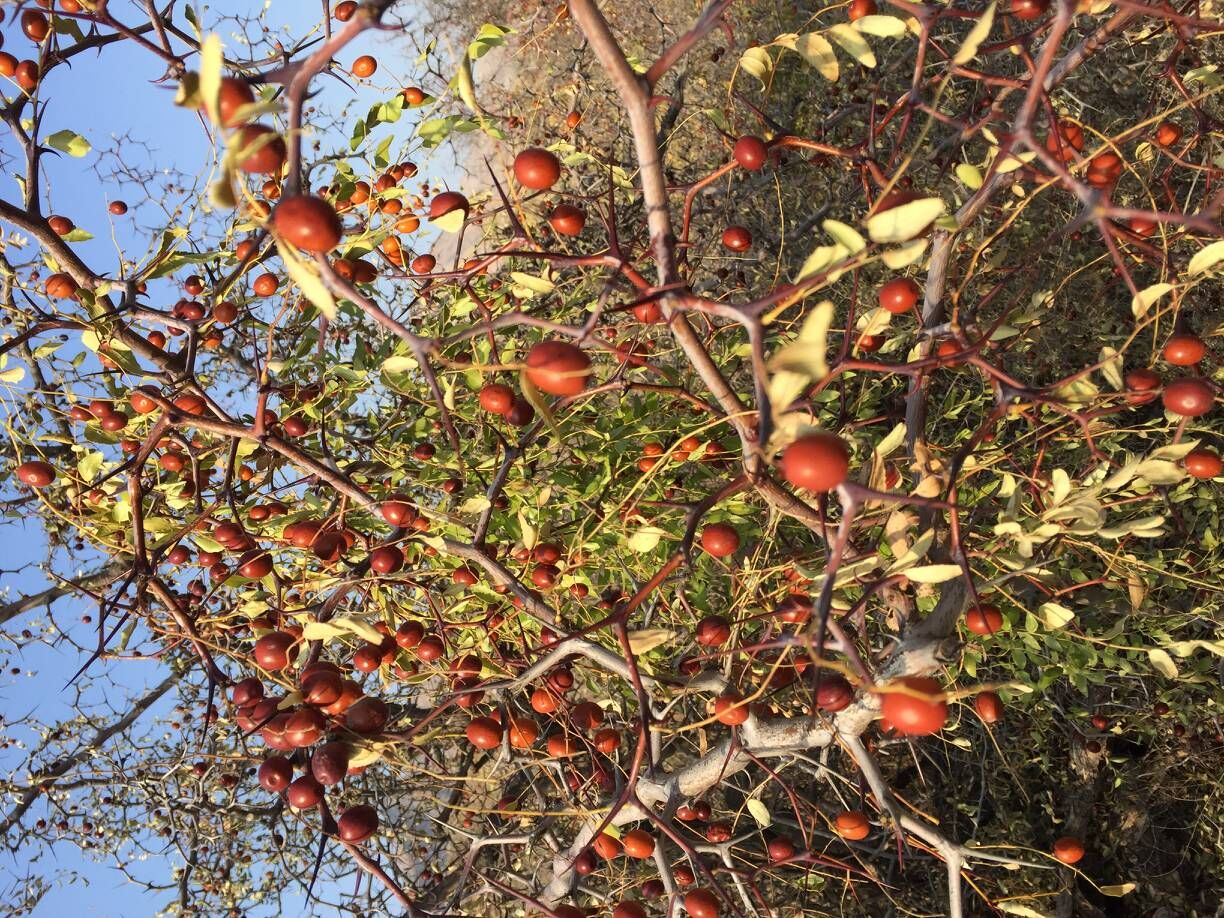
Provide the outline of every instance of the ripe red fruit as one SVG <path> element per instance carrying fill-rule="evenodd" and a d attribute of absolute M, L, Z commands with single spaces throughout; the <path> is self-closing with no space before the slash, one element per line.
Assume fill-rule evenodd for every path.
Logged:
<path fill-rule="evenodd" d="M 746 251 L 751 247 L 753 239 L 751 232 L 746 227 L 739 225 L 734 225 L 726 227 L 722 234 L 721 240 L 724 247 L 731 251 L 738 252 Z"/>
<path fill-rule="evenodd" d="M 529 718 L 518 716 L 511 716 L 508 734 L 510 743 L 513 747 L 522 749 L 529 748 L 538 740 L 540 731 L 537 723 Z"/>
<path fill-rule="evenodd" d="M 716 615 L 704 617 L 699 621 L 695 630 L 695 641 L 702 646 L 720 646 L 730 639 L 731 633 L 730 625 L 724 617 Z"/>
<path fill-rule="evenodd" d="M 904 277 L 899 277 L 891 280 L 882 285 L 879 291 L 879 303 L 881 307 L 890 313 L 898 315 L 908 313 L 915 307 L 922 292 L 920 287 L 912 278 Z"/>
<path fill-rule="evenodd" d="M 311 773 L 323 786 L 332 786 L 343 780 L 347 773 L 352 750 L 347 743 L 337 741 L 323 744 L 313 752 L 310 762 Z"/>
<path fill-rule="evenodd" d="M 71 232 L 75 227 L 73 221 L 68 218 L 57 215 L 53 215 L 48 217 L 47 221 L 53 231 L 58 235 L 65 236 Z"/>
<path fill-rule="evenodd" d="M 652 856 L 655 848 L 655 839 L 643 829 L 634 829 L 626 832 L 621 841 L 626 855 L 638 859 L 644 859 Z"/>
<path fill-rule="evenodd" d="M 530 703 L 533 710 L 541 714 L 549 714 L 556 710 L 558 705 L 556 696 L 548 689 L 543 687 L 539 687 L 534 690 L 530 699 Z"/>
<path fill-rule="evenodd" d="M 16 470 L 16 474 L 19 480 L 30 487 L 41 488 L 50 485 L 56 477 L 56 470 L 48 463 L 37 460 L 31 460 L 19 465 Z"/>
<path fill-rule="evenodd" d="M 1002 629 L 1003 618 L 999 609 L 991 604 L 982 604 L 973 607 L 966 611 L 964 618 L 966 627 L 973 633 L 979 635 L 993 635 Z"/>
<path fill-rule="evenodd" d="M 373 75 L 376 71 L 378 66 L 377 60 L 371 55 L 363 55 L 355 59 L 351 67 L 351 72 L 355 77 L 362 78 L 367 78 Z"/>
<path fill-rule="evenodd" d="M 859 811 L 843 811 L 835 818 L 835 828 L 840 836 L 849 840 L 863 840 L 870 832 L 870 824 L 865 814 Z"/>
<path fill-rule="evenodd" d="M 367 643 L 355 650 L 352 659 L 352 665 L 355 670 L 362 673 L 369 673 L 376 672 L 382 664 L 383 651 L 379 644 Z"/>
<path fill-rule="evenodd" d="M 732 526 L 722 523 L 717 523 L 704 527 L 701 536 L 702 547 L 714 557 L 719 558 L 730 556 L 739 548 L 740 542 L 738 534 Z"/>
<path fill-rule="evenodd" d="M 571 396 L 579 394 L 585 389 L 590 372 L 590 359 L 576 346 L 567 342 L 555 340 L 547 340 L 534 345 L 528 353 L 526 361 L 526 378 L 543 392 L 557 396 Z"/>
<path fill-rule="evenodd" d="M 1080 861 L 1085 853 L 1084 845 L 1079 839 L 1068 836 L 1060 837 L 1054 844 L 1053 851 L 1055 858 L 1067 865 L 1072 865 Z"/>
<path fill-rule="evenodd" d="M 516 180 L 526 188 L 533 190 L 542 190 L 552 187 L 560 177 L 560 162 L 554 154 L 542 148 L 534 147 L 523 150 L 516 156 L 513 167 Z"/>
<path fill-rule="evenodd" d="M 428 274 L 432 272 L 436 266 L 436 257 L 431 254 L 422 254 L 414 258 L 410 264 L 410 269 L 412 273 L 419 275 Z"/>
<path fill-rule="evenodd" d="M 684 895 L 684 906 L 690 918 L 718 918 L 720 911 L 719 901 L 713 893 L 703 889 L 699 888 L 690 891 Z"/>
<path fill-rule="evenodd" d="M 239 117 L 237 113 L 243 106 L 251 104 L 255 101 L 253 89 L 246 81 L 231 77 L 223 77 L 218 97 L 218 109 L 222 125 L 228 128 L 236 127 L 243 123 L 243 119 Z"/>
<path fill-rule="evenodd" d="M 771 860 L 778 862 L 787 860 L 795 855 L 796 851 L 795 845 L 788 838 L 782 837 L 777 837 L 770 840 L 767 845 L 767 852 Z"/>
<path fill-rule="evenodd" d="M 305 809 L 317 805 L 322 799 L 324 795 L 324 787 L 311 775 L 303 775 L 289 785 L 287 791 L 288 802 L 294 809 Z"/>
<path fill-rule="evenodd" d="M 275 294 L 279 286 L 278 278 L 274 274 L 268 273 L 264 273 L 255 279 L 253 286 L 253 292 L 259 296 L 271 296 Z"/>
<path fill-rule="evenodd" d="M 273 129 L 261 124 L 248 124 L 239 131 L 239 147 L 242 157 L 239 162 L 239 168 L 246 172 L 258 174 L 270 174 L 279 172 L 283 166 L 287 156 L 287 150 L 284 141 Z"/>
<path fill-rule="evenodd" d="M 395 640 L 398 646 L 404 649 L 411 649 L 420 644 L 424 636 L 424 627 L 420 622 L 409 621 L 403 623 L 397 630 L 395 634 Z"/>
<path fill-rule="evenodd" d="M 514 402 L 514 392 L 508 385 L 497 383 L 490 383 L 481 388 L 479 395 L 479 402 L 483 410 L 496 414 L 503 415 L 510 410 Z"/>
<path fill-rule="evenodd" d="M 348 808 L 341 814 L 337 821 L 337 834 L 342 841 L 355 844 L 364 841 L 370 837 L 377 831 L 379 824 L 377 813 L 373 807 L 363 804 Z"/>
<path fill-rule="evenodd" d="M 342 223 L 334 207 L 322 198 L 307 194 L 298 194 L 281 199 L 275 207 L 272 217 L 273 227 L 282 238 L 301 250 L 311 253 L 325 253 L 335 248 L 341 240 L 343 233 Z"/>
<path fill-rule="evenodd" d="M 502 725 L 488 717 L 478 717 L 470 721 L 465 730 L 466 735 L 469 741 L 478 748 L 485 750 L 495 749 L 501 742 L 503 732 Z"/>
<path fill-rule="evenodd" d="M 825 712 L 834 713 L 844 709 L 852 702 L 854 695 L 854 689 L 846 679 L 838 674 L 823 673 L 819 674 L 820 681 L 816 691 L 816 706 Z"/>
<path fill-rule="evenodd" d="M 1175 414 L 1187 417 L 1198 417 L 1210 411 L 1214 400 L 1214 393 L 1210 384 L 1202 378 L 1187 377 L 1174 380 L 1166 385 L 1162 397 L 1165 408 Z"/>
<path fill-rule="evenodd" d="M 742 697 L 737 693 L 728 691 L 721 695 L 715 700 L 714 707 L 715 716 L 718 721 L 727 725 L 736 726 L 746 722 L 749 716 L 749 706 L 742 703 Z"/>
<path fill-rule="evenodd" d="M 548 219 L 549 224 L 557 234 L 567 236 L 579 236 L 585 227 L 586 215 L 584 211 L 573 205 L 563 203 L 554 208 Z"/>
<path fill-rule="evenodd" d="M 423 90 L 415 86 L 410 86 L 402 90 L 402 94 L 407 104 L 412 106 L 419 105 L 425 100 L 426 96 Z"/>
<path fill-rule="evenodd" d="M 254 645 L 254 655 L 256 663 L 265 670 L 272 671 L 278 671 L 287 668 L 297 655 L 295 636 L 285 631 L 274 631 L 259 638 Z"/>
<path fill-rule="evenodd" d="M 1175 123 L 1168 121 L 1163 121 L 1158 126 L 1154 138 L 1157 144 L 1163 146 L 1170 146 L 1177 142 L 1182 136 L 1182 129 Z"/>
<path fill-rule="evenodd" d="M 647 913 L 643 907 L 637 902 L 630 900 L 625 900 L 615 906 L 612 913 L 612 918 L 646 918 Z"/>
<path fill-rule="evenodd" d="M 22 12 L 21 21 L 22 32 L 33 42 L 40 43 L 46 38 L 50 31 L 50 25 L 46 16 L 40 11 L 33 9 L 28 9 Z"/>
<path fill-rule="evenodd" d="M 595 702 L 585 701 L 575 706 L 571 712 L 571 720 L 576 728 L 586 731 L 594 730 L 604 721 L 604 715 L 602 710 Z"/>
<path fill-rule="evenodd" d="M 324 707 L 335 703 L 341 698 L 344 686 L 342 678 L 338 671 L 318 670 L 303 676 L 301 682 L 301 690 L 304 701 L 309 704 Z"/>
<path fill-rule="evenodd" d="M 40 68 L 35 61 L 26 59 L 19 62 L 15 69 L 14 78 L 20 88 L 28 92 L 32 91 L 37 85 L 41 75 Z"/>
<path fill-rule="evenodd" d="M 1125 384 L 1131 392 L 1125 396 L 1128 404 L 1137 405 L 1145 404 L 1152 401 L 1157 397 L 1157 393 L 1153 391 L 1159 387 L 1162 381 L 1159 375 L 1149 368 L 1137 368 L 1127 372 L 1125 376 Z"/>
<path fill-rule="evenodd" d="M 562 734 L 554 734 L 548 738 L 546 745 L 549 756 L 556 758 L 564 758 L 578 755 L 582 750 L 582 745 L 576 738 Z"/>
<path fill-rule="evenodd" d="M 45 283 L 44 289 L 49 297 L 57 299 L 65 299 L 74 296 L 78 288 L 76 283 L 71 276 L 65 273 L 55 273 L 50 276 Z"/>
<path fill-rule="evenodd" d="M 410 525 L 417 515 L 414 506 L 403 497 L 394 497 L 382 502 L 380 512 L 385 521 L 394 526 L 401 527 Z"/>
<path fill-rule="evenodd" d="M 389 574 L 397 572 L 404 566 L 404 556 L 401 550 L 395 546 L 383 546 L 371 552 L 369 560 L 371 570 L 381 574 Z"/>
<path fill-rule="evenodd" d="M 243 577 L 253 580 L 261 579 L 273 571 L 273 561 L 271 556 L 267 551 L 260 549 L 253 549 L 243 554 L 239 561 L 238 573 Z"/>
<path fill-rule="evenodd" d="M 469 201 L 459 192 L 447 191 L 437 195 L 431 200 L 429 212 L 429 220 L 436 220 L 456 210 L 462 210 L 466 216 L 469 209 Z"/>
<path fill-rule="evenodd" d="M 853 22 L 866 16 L 876 14 L 878 8 L 875 0 L 852 0 L 847 12 L 847 16 L 848 20 Z"/>
<path fill-rule="evenodd" d="M 616 730 L 609 728 L 604 728 L 595 733 L 593 739 L 593 743 L 598 751 L 608 756 L 620 746 L 620 735 Z"/>
<path fill-rule="evenodd" d="M 1024 21 L 1030 21 L 1041 17 L 1048 9 L 1050 0 L 1012 0 L 1011 7 L 1011 14 L 1014 18 Z"/>
<path fill-rule="evenodd" d="M 120 200 L 109 202 L 108 209 L 112 215 L 121 216 L 127 213 L 128 209 L 128 205 L 124 202 Z"/>
<path fill-rule="evenodd" d="M 365 735 L 380 733 L 386 725 L 389 716 L 389 712 L 385 702 L 377 698 L 361 698 L 352 703 L 344 713 L 346 727 L 355 733 Z"/>
<path fill-rule="evenodd" d="M 416 647 L 417 658 L 424 662 L 431 662 L 436 660 L 441 657 L 445 649 L 442 639 L 435 635 L 426 636 Z"/>
<path fill-rule="evenodd" d="M 1179 366 L 1191 366 L 1200 362 L 1206 354 L 1206 343 L 1198 336 L 1191 333 L 1177 333 L 1170 337 L 1163 348 L 1163 357 L 1168 363 Z"/>
<path fill-rule="evenodd" d="M 273 793 L 278 793 L 286 789 L 293 780 L 293 769 L 289 760 L 280 756 L 273 756 L 264 761 L 258 769 L 258 783 L 266 790 Z"/>
<path fill-rule="evenodd" d="M 784 477 L 794 486 L 817 492 L 827 492 L 846 480 L 849 463 L 849 451 L 844 441 L 834 434 L 818 432 L 804 435 L 786 447 L 780 459 L 780 468 Z"/>
<path fill-rule="evenodd" d="M 1224 462 L 1218 454 L 1209 449 L 1200 447 L 1193 450 L 1185 456 L 1183 462 L 1187 473 L 1196 478 L 1207 479 L 1218 477 L 1224 469 Z"/>
<path fill-rule="evenodd" d="M 1003 713 L 1003 703 L 998 694 L 992 691 L 986 691 L 977 695 L 974 702 L 975 710 L 983 722 L 990 724 L 995 723 L 1002 719 Z"/>
<path fill-rule="evenodd" d="M 899 692 L 888 692 L 881 696 L 881 710 L 885 719 L 900 733 L 916 736 L 933 734 L 943 728 L 947 718 L 947 705 L 941 695 L 941 689 L 937 681 L 928 677 L 909 676 L 899 680 L 891 685 L 902 685 L 913 691 L 934 697 L 917 697 Z"/>
<path fill-rule="evenodd" d="M 764 166 L 768 153 L 766 145 L 760 138 L 750 135 L 746 135 L 739 138 L 736 142 L 733 149 L 733 157 L 741 167 L 750 171 L 758 171 Z"/>

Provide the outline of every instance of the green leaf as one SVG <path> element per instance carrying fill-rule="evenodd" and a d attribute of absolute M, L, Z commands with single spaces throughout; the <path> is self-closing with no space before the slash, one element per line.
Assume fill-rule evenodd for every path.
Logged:
<path fill-rule="evenodd" d="M 45 139 L 46 144 L 51 147 L 74 157 L 79 158 L 86 156 L 92 148 L 89 142 L 82 136 L 70 130 L 62 130 L 50 135 Z"/>
<path fill-rule="evenodd" d="M 821 34 L 813 32 L 805 34 L 799 37 L 795 45 L 795 49 L 805 60 L 808 64 L 815 68 L 820 75 L 830 82 L 836 82 L 839 77 L 839 64 L 831 44 Z"/>
<path fill-rule="evenodd" d="M 993 25 L 997 3 L 992 2 L 980 16 L 966 37 L 965 41 L 953 58 L 953 63 L 960 65 L 966 64 L 975 57 L 981 44 L 988 36 Z"/>
<path fill-rule="evenodd" d="M 832 219 L 827 219 L 822 222 L 823 228 L 837 243 L 845 248 L 851 256 L 866 250 L 867 243 L 857 231 L 848 225 Z"/>
<path fill-rule="evenodd" d="M 946 204 L 940 198 L 925 198 L 900 205 L 870 217 L 866 224 L 869 237 L 874 241 L 880 243 L 897 243 L 909 241 L 928 227 L 934 220 L 945 212 Z"/>
<path fill-rule="evenodd" d="M 479 29 L 476 38 L 469 44 L 467 54 L 468 58 L 475 60 L 483 56 L 491 50 L 506 43 L 505 36 L 513 33 L 511 29 L 485 22 Z"/>
<path fill-rule="evenodd" d="M 666 534 L 664 530 L 657 527 L 647 525 L 642 527 L 628 539 L 628 548 L 632 551 L 638 553 L 646 553 L 654 550 Z"/>
<path fill-rule="evenodd" d="M 839 45 L 861 65 L 868 68 L 874 68 L 877 62 L 872 50 L 859 31 L 845 23 L 838 23 L 830 28 L 828 33 L 835 42 Z"/>

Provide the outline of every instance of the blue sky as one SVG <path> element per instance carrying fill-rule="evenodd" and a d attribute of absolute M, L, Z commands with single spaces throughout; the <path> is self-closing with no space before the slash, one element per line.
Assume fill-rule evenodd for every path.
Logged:
<path fill-rule="evenodd" d="M 125 163 L 141 171 L 175 166 L 190 176 L 206 172 L 211 155 L 210 141 L 196 115 L 172 105 L 174 86 L 156 83 L 165 70 L 152 55 L 125 42 L 97 54 L 87 53 L 74 58 L 71 67 L 54 70 L 42 86 L 42 97 L 49 100 L 43 135 L 67 128 L 84 136 L 96 151 L 113 146 L 121 139 Z M 49 156 L 44 159 L 52 212 L 64 214 L 96 238 L 76 246 L 84 259 L 102 274 L 116 269 L 116 245 L 144 254 L 150 240 L 138 227 L 156 224 L 162 212 L 144 189 L 129 183 L 119 189 L 101 181 L 92 168 L 97 158 L 93 152 L 85 159 Z M 145 896 L 110 866 L 83 859 L 74 845 L 60 844 L 53 848 L 56 867 L 78 872 L 84 882 L 62 885 L 42 900 L 34 915 L 138 916 L 154 914 L 165 898 Z M 75 647 L 36 644 L 10 655 L 8 666 L 22 666 L 23 674 L 0 673 L 0 713 L 13 718 L 33 710 L 45 721 L 69 712 L 72 695 L 61 688 L 83 661 Z M 360 53 L 375 53 L 381 68 L 370 82 L 356 89 L 356 112 L 389 95 L 393 90 L 413 82 L 415 51 L 393 33 L 382 35 L 368 33 L 339 57 L 343 67 Z M 265 22 L 299 37 L 318 22 L 320 4 L 303 0 L 226 0 L 219 6 L 227 13 L 255 12 L 268 6 Z M 21 520 L 0 525 L 0 556 L 7 571 L 44 560 L 45 544 L 36 521 Z M 162 677 L 155 664 L 110 663 L 110 678 L 134 694 Z M 42 590 L 48 583 L 36 569 L 0 580 L 8 598 Z M 59 622 L 77 622 L 79 642 L 93 637 L 78 620 L 90 610 L 85 600 L 65 599 L 55 607 Z M 20 57 L 33 56 L 34 48 L 11 18 L 1 26 L 5 50 Z M 324 93 L 315 103 L 332 109 L 353 94 L 335 79 L 319 80 Z M 129 0 L 113 0 L 111 10 L 122 22 L 139 23 L 138 6 Z M 106 204 L 117 197 L 126 200 L 132 208 L 128 216 L 111 221 Z M 56 569 L 63 572 L 77 562 L 84 571 L 93 568 L 96 559 L 88 556 L 74 559 L 60 558 Z M 168 878 L 170 864 L 150 861 L 141 869 L 150 877 Z M 0 195 L 14 202 L 20 198 L 10 174 L 0 181 Z M 235 36 L 222 29 L 222 39 L 235 56 L 243 55 Z M 22 874 L 24 850 L 5 867 L 10 875 Z M 215 14 L 198 2 L 207 29 L 216 26 Z M 10 768 L 21 760 L 0 756 L 0 767 Z M 17 618 L 8 628 L 19 632 L 27 623 Z M 45 862 L 33 868 L 44 875 L 52 871 Z M 395 131 L 402 136 L 412 128 L 404 121 Z M 7 137 L 0 144 L 13 151 Z M 11 394 L 2 398 L 11 409 Z"/>

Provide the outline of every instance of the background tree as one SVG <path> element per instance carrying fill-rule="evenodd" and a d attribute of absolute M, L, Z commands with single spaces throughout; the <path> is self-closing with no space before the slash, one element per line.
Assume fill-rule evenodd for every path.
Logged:
<path fill-rule="evenodd" d="M 38 872 L 36 849 L 65 838 L 108 858 L 182 914 L 280 912 L 304 894 L 331 910 L 421 915 L 1054 914 L 1209 914 L 1219 898 L 1221 640 L 1215 413 L 1222 235 L 1213 11 L 1204 5 L 835 5 L 814 9 L 729 3 L 455 7 L 411 19 L 389 0 L 334 4 L 301 39 L 265 29 L 271 20 L 82 1 L 14 7 L 6 36 L 8 163 L 21 197 L 0 200 L 8 237 L 3 284 L 11 514 L 42 523 L 63 578 L 0 611 L 10 637 L 32 609 L 72 593 L 90 604 L 87 621 L 43 620 L 22 639 L 78 650 L 75 716 L 53 725 L 12 711 L 6 837 L 37 873 L 11 911 L 30 910 L 54 877 Z M 43 178 L 50 152 L 87 153 L 75 130 L 48 131 L 56 69 L 124 42 L 140 46 L 216 144 L 198 175 L 145 173 L 104 150 L 100 174 L 150 185 L 149 201 L 113 201 L 115 218 L 134 208 L 144 245 L 87 265 L 71 208 Z M 360 40 L 375 29 L 415 55 L 420 78 L 388 88 Z M 136 866 L 149 855 L 164 867 L 160 881 Z"/>

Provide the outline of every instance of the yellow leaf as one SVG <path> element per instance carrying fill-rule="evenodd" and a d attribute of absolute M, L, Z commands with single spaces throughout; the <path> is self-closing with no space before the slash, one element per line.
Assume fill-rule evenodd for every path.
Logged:
<path fill-rule="evenodd" d="M 547 294 L 555 289 L 555 285 L 550 279 L 521 272 L 511 271 L 511 277 L 516 287 L 516 294 L 521 288 L 526 294 L 520 293 L 519 295 L 533 296 L 537 294 Z"/>
<path fill-rule="evenodd" d="M 1098 891 L 1105 896 L 1114 897 L 1122 897 L 1127 895 L 1136 889 L 1138 885 L 1133 882 L 1126 882 L 1128 883 L 1102 886 L 1098 887 Z"/>
<path fill-rule="evenodd" d="M 467 212 L 465 208 L 456 208 L 436 218 L 431 218 L 430 223 L 441 231 L 449 233 L 456 233 L 462 228 L 467 218 Z"/>
<path fill-rule="evenodd" d="M 874 68 L 876 64 L 876 59 L 869 45 L 858 31 L 846 23 L 839 23 L 829 28 L 829 34 L 835 42 L 839 45 L 861 65 L 868 68 Z"/>
<path fill-rule="evenodd" d="M 747 808 L 754 819 L 761 828 L 768 828 L 772 823 L 772 816 L 767 806 L 758 798 L 753 797 L 748 799 L 746 804 Z M 887 17 L 873 17 L 876 18 L 889 18 Z"/>
<path fill-rule="evenodd" d="M 1124 386 L 1122 371 L 1123 362 L 1120 354 L 1116 349 L 1106 346 L 1101 349 L 1098 360 L 1101 364 L 1101 372 L 1107 383 L 1115 390 L 1121 390 Z"/>
<path fill-rule="evenodd" d="M 803 56 L 806 62 L 817 70 L 820 75 L 830 82 L 836 82 L 839 77 L 839 65 L 831 44 L 821 34 L 813 32 L 805 34 L 799 37 L 795 45 L 795 50 Z"/>
<path fill-rule="evenodd" d="M 995 171 L 1001 174 L 1005 174 L 1016 171 L 1036 157 L 1036 152 L 1029 151 L 1016 154 L 1007 155 L 997 162 L 995 166 Z"/>
<path fill-rule="evenodd" d="M 975 57 L 982 42 L 987 38 L 993 25 L 996 8 L 996 3 L 992 2 L 981 15 L 968 34 L 965 41 L 953 58 L 954 63 L 960 65 L 966 64 Z"/>
<path fill-rule="evenodd" d="M 869 237 L 874 241 L 880 243 L 895 243 L 906 242 L 912 239 L 924 230 L 937 218 L 945 212 L 946 204 L 940 198 L 925 198 L 907 203 L 876 214 L 868 219 L 866 225 Z"/>
<path fill-rule="evenodd" d="M 522 536 L 522 542 L 524 547 L 530 550 L 535 547 L 538 537 L 538 533 L 536 527 L 531 524 L 524 511 L 521 508 L 518 512 L 518 519 Z"/>
<path fill-rule="evenodd" d="M 836 244 L 829 246 L 821 246 L 816 249 L 808 256 L 795 280 L 798 283 L 823 271 L 828 267 L 843 259 L 849 254 L 845 247 L 840 244 Z"/>
<path fill-rule="evenodd" d="M 1173 660 L 1167 652 L 1158 648 L 1153 648 L 1148 650 L 1148 657 L 1154 668 L 1162 675 L 1170 679 L 1177 679 L 1179 674 L 1178 670 Z"/>

